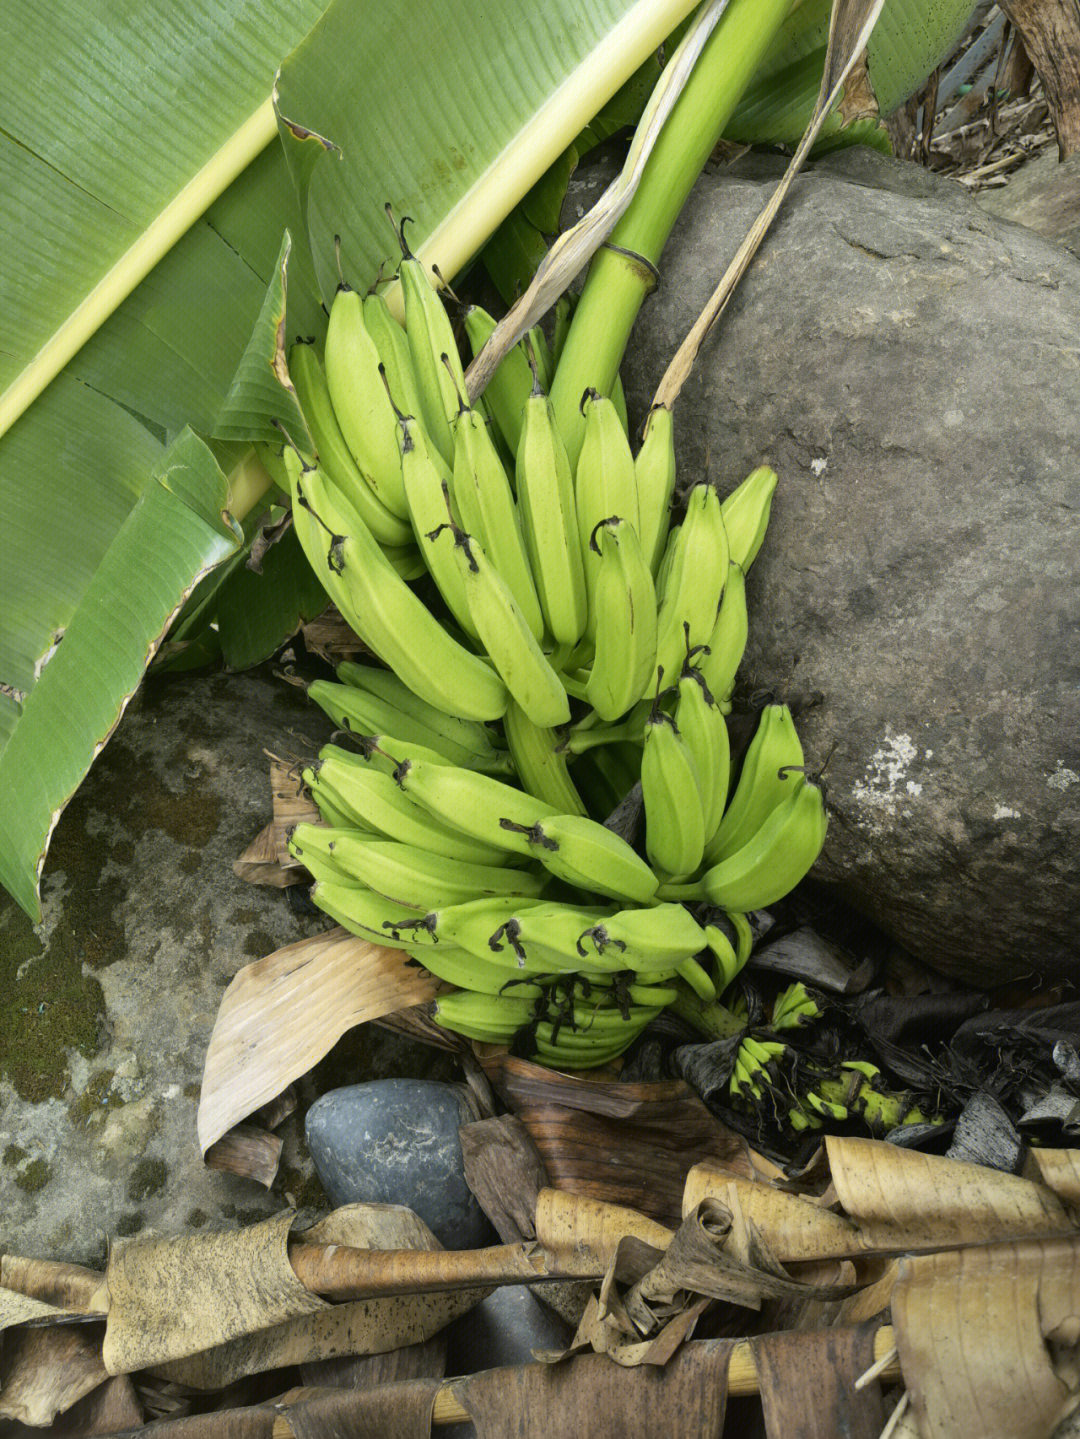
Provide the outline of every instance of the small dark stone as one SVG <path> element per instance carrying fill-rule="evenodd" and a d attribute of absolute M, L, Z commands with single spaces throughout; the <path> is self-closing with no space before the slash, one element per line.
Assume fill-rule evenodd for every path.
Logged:
<path fill-rule="evenodd" d="M 469 1374 L 496 1367 L 515 1366 L 533 1363 L 533 1351 L 560 1351 L 570 1343 L 572 1332 L 568 1324 L 535 1298 L 526 1286 L 512 1285 L 496 1289 L 476 1307 L 455 1321 L 447 1332 L 447 1352 L 446 1373 L 456 1375 Z"/>
<path fill-rule="evenodd" d="M 464 1093 L 452 1085 L 429 1080 L 389 1079 L 343 1087 L 326 1093 L 310 1107 L 306 1120 L 307 1142 L 322 1185 L 335 1205 L 363 1202 L 402 1205 L 414 1210 L 447 1249 L 477 1248 L 498 1241 L 465 1180 L 458 1127 L 475 1119 Z"/>

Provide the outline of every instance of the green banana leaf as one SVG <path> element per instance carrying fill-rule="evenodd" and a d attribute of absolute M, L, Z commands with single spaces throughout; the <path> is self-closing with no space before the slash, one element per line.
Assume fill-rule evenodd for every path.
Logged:
<path fill-rule="evenodd" d="M 269 343 L 283 232 L 293 233 L 286 324 L 290 333 L 319 333 L 337 277 L 332 236 L 342 233 L 350 275 L 365 284 L 395 249 L 383 204 L 414 216 L 413 242 L 452 275 L 596 112 L 692 7 L 691 0 L 508 0 L 501 4 L 392 0 L 376 9 L 340 0 L 134 0 L 56 0 L 21 12 L 0 55 L 0 314 L 0 504 L 7 520 L 0 563 L 0 881 L 32 915 L 40 914 L 37 886 L 52 826 L 121 713 L 168 622 L 188 594 L 215 592 L 204 577 L 241 543 L 237 523 L 260 500 L 247 441 L 264 437 L 279 399 L 261 367 L 274 363 Z M 283 60 L 279 91 L 289 155 L 277 140 L 270 92 Z M 234 654 L 250 656 L 267 641 L 239 640 Z M 329 137 L 336 149 L 298 138 L 304 130 Z"/>

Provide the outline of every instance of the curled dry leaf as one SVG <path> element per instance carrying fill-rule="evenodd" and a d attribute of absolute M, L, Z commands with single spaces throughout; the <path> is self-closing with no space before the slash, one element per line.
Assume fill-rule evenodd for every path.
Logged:
<path fill-rule="evenodd" d="M 203 1153 L 235 1125 L 280 1094 L 289 1084 L 312 1068 L 349 1028 L 435 997 L 439 981 L 409 964 L 404 953 L 365 942 L 340 929 L 286 947 L 238 971 L 223 996 L 207 1052 L 198 1115 L 198 1134 Z"/>
<path fill-rule="evenodd" d="M 695 1166 L 687 1176 L 683 1199 L 683 1212 L 688 1215 L 708 1197 L 740 1209 L 747 1222 L 755 1227 L 778 1260 L 787 1263 L 842 1258 L 862 1253 L 864 1247 L 858 1230 L 852 1222 L 812 1202 L 763 1182 L 752 1183 L 706 1162 Z"/>
<path fill-rule="evenodd" d="M 10 1290 L 72 1314 L 104 1314 L 108 1307 L 108 1295 L 103 1283 L 104 1276 L 98 1271 L 80 1265 L 4 1254 L 0 1259 L 0 1288 Z"/>
<path fill-rule="evenodd" d="M 35 1427 L 50 1425 L 55 1418 L 109 1379 L 101 1358 L 101 1323 L 88 1324 L 22 1328 L 6 1335 L 0 1360 L 0 1419 L 13 1420 Z"/>
<path fill-rule="evenodd" d="M 902 1369 L 922 1439 L 951 1439 L 958 1434 L 1002 1435 L 1014 1439 L 1043 1439 L 1052 1432 L 1076 1383 L 1075 1358 L 1080 1310 L 1080 1242 L 1074 1238 L 1001 1244 L 903 1259 L 892 1299 L 893 1320 Z"/>
<path fill-rule="evenodd" d="M 291 856 L 289 868 L 279 863 L 275 825 L 271 820 L 256 836 L 233 864 L 233 872 L 238 878 L 255 885 L 284 888 L 299 882 L 303 873 Z"/>
<path fill-rule="evenodd" d="M 242 1123 L 235 1126 L 212 1145 L 203 1156 L 206 1167 L 232 1173 L 245 1178 L 249 1178 L 269 1188 L 272 1184 L 277 1173 L 283 1142 L 281 1138 L 260 1126 Z"/>
<path fill-rule="evenodd" d="M 304 1287 L 289 1264 L 287 1241 L 293 1218 L 292 1211 L 285 1211 L 244 1230 L 118 1241 L 110 1253 L 107 1276 L 111 1300 L 103 1352 L 108 1373 L 128 1372 L 162 1364 L 325 1308 L 325 1302 Z"/>
<path fill-rule="evenodd" d="M 1027 1236 L 1069 1234 L 1077 1228 L 1071 1214 L 1050 1189 L 1021 1177 L 868 1139 L 828 1136 L 825 1144 L 839 1203 L 859 1229 L 864 1247 L 882 1252 L 978 1244 Z"/>
<path fill-rule="evenodd" d="M 1053 1191 L 1062 1202 L 1071 1206 L 1080 1206 L 1080 1150 L 1068 1149 L 1045 1149 L 1033 1148 L 1029 1150 L 1025 1176 Z"/>
<path fill-rule="evenodd" d="M 332 1305 L 309 1291 L 295 1273 L 285 1244 L 292 1215 L 286 1212 L 243 1231 L 131 1242 L 120 1250 L 109 1271 L 117 1286 L 105 1347 L 109 1368 L 151 1367 L 164 1379 L 200 1390 L 218 1390 L 246 1375 L 344 1356 L 386 1352 L 422 1342 L 478 1302 L 485 1291 L 460 1289 L 450 1293 L 386 1297 Z M 348 1255 L 392 1249 L 396 1255 L 417 1250 L 419 1260 L 443 1257 L 434 1236 L 412 1212 L 397 1206 L 353 1205 L 334 1212 L 300 1235 L 297 1242 L 324 1253 L 337 1248 Z"/>
<path fill-rule="evenodd" d="M 639 1211 L 574 1193 L 548 1188 L 539 1193 L 535 1214 L 537 1238 L 548 1252 L 567 1262 L 575 1254 L 585 1257 L 602 1273 L 609 1267 L 621 1240 L 633 1236 L 656 1250 L 665 1250 L 675 1236 L 675 1231 L 658 1223 Z"/>

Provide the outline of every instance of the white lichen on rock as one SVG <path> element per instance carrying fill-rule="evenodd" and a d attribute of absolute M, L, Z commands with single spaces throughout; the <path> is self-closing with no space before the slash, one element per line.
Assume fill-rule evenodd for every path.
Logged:
<path fill-rule="evenodd" d="M 1065 766 L 1062 760 L 1058 760 L 1054 773 L 1047 778 L 1047 786 L 1064 792 L 1073 784 L 1080 780 L 1080 775 L 1074 770 Z"/>
<path fill-rule="evenodd" d="M 852 793 L 862 811 L 862 818 L 876 829 L 885 821 L 895 817 L 899 811 L 899 802 L 909 797 L 918 797 L 923 789 L 921 783 L 908 779 L 908 771 L 919 750 L 907 733 L 894 734 L 887 729 L 884 742 L 871 756 L 863 777 L 855 782 Z"/>

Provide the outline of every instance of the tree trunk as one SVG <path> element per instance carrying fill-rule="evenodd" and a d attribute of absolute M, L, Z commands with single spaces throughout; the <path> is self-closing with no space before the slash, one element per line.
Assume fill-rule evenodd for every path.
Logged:
<path fill-rule="evenodd" d="M 1041 80 L 1054 123 L 1061 160 L 1080 149 L 1080 0 L 1000 0 L 1001 8 L 1023 38 L 1025 48 Z"/>

